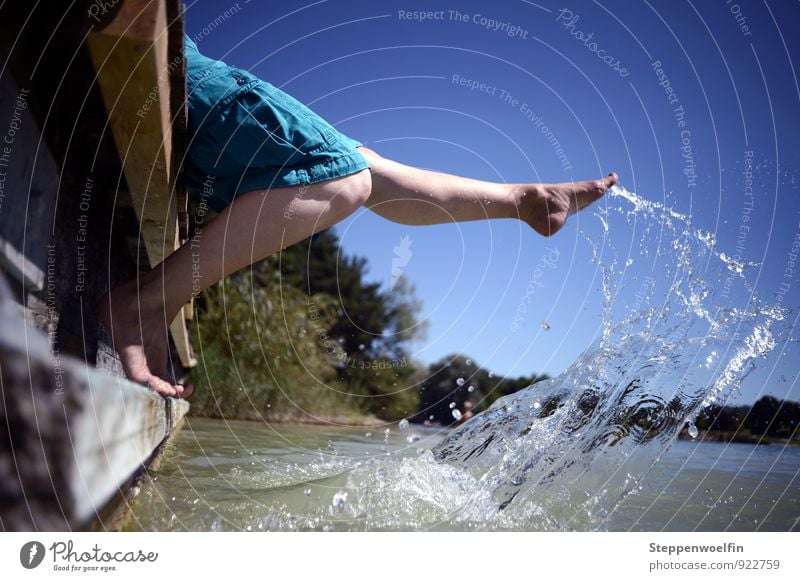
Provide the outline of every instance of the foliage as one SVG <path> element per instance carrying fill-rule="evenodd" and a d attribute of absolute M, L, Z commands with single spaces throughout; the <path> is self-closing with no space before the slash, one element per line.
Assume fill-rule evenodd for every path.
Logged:
<path fill-rule="evenodd" d="M 228 418 L 250 418 L 279 415 L 301 418 L 309 414 L 314 415 L 337 410 L 353 411 L 358 407 L 352 399 L 330 388 L 337 376 L 335 367 L 330 364 L 327 353 L 309 324 L 307 297 L 295 289 L 281 287 L 277 276 L 260 280 L 260 284 L 253 284 L 254 273 L 245 271 L 208 289 L 199 305 L 199 311 L 194 331 L 194 343 L 198 351 L 199 364 L 192 374 L 196 389 L 192 404 L 193 413 Z M 313 297 L 318 304 L 325 304 L 327 297 Z"/>
<path fill-rule="evenodd" d="M 800 430 L 800 403 L 786 400 L 780 400 L 772 396 L 763 396 L 750 407 L 746 406 L 726 406 L 712 405 L 704 409 L 697 419 L 696 424 L 699 429 L 723 432 L 731 432 L 748 433 L 754 436 L 766 436 L 778 438 L 797 438 Z"/>
<path fill-rule="evenodd" d="M 425 329 L 415 320 L 421 306 L 407 280 L 400 280 L 391 293 L 382 291 L 379 284 L 365 282 L 366 266 L 364 259 L 344 256 L 335 235 L 325 231 L 316 242 L 307 241 L 237 273 L 207 290 L 198 301 L 198 315 L 193 333 L 201 362 L 192 374 L 197 393 L 193 398 L 193 414 L 232 418 L 279 417 L 283 419 L 336 418 L 368 413 L 391 421 L 415 414 L 420 400 L 415 384 L 417 366 L 408 358 L 406 345 Z"/>
<path fill-rule="evenodd" d="M 497 377 L 468 358 L 461 355 L 450 355 L 430 365 L 427 377 L 420 386 L 420 408 L 416 420 L 437 422 L 447 426 L 455 422 L 453 410 L 457 409 L 462 413 L 465 409 L 467 400 L 473 405 L 476 412 L 483 411 L 497 399 L 505 395 L 511 394 L 532 384 L 547 378 L 547 376 L 533 374 L 529 377 L 508 378 Z"/>
<path fill-rule="evenodd" d="M 342 345 L 347 357 L 358 360 L 389 359 L 401 358 L 406 352 L 406 344 L 424 337 L 425 324 L 417 322 L 417 316 L 421 309 L 421 304 L 414 294 L 414 288 L 403 276 L 391 291 L 382 290 L 379 283 L 366 282 L 367 261 L 360 257 L 349 257 L 343 253 L 336 235 L 328 229 L 317 237 L 288 248 L 267 262 L 281 273 L 283 282 L 311 295 L 324 294 L 332 298 L 336 318 L 330 329 L 330 336 Z"/>

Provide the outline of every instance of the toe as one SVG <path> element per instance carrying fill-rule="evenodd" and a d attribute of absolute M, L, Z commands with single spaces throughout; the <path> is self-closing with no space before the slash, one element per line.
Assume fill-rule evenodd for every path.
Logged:
<path fill-rule="evenodd" d="M 185 384 L 177 383 L 172 383 L 169 379 L 162 377 L 156 377 L 162 386 L 166 386 L 166 390 L 168 393 L 160 391 L 158 392 L 171 397 L 174 397 L 184 399 L 189 397 L 193 392 L 193 385 L 190 383 Z"/>
<path fill-rule="evenodd" d="M 607 189 L 613 186 L 617 183 L 619 178 L 617 173 L 612 171 L 603 181 L 604 181 L 606 189 Z"/>
<path fill-rule="evenodd" d="M 174 397 L 177 395 L 177 391 L 174 386 L 160 378 L 152 376 L 149 380 L 147 385 L 152 389 L 158 393 L 162 395 L 170 397 Z"/>

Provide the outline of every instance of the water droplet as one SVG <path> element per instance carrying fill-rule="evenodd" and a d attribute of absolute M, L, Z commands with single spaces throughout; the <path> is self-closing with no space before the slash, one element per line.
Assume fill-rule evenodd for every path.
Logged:
<path fill-rule="evenodd" d="M 456 383 L 459 387 L 463 385 L 465 382 L 464 378 L 459 377 L 459 378 L 456 379 Z"/>
<path fill-rule="evenodd" d="M 453 409 L 452 411 L 452 415 L 455 420 L 458 421 L 462 419 L 462 413 L 457 409 Z"/>
<path fill-rule="evenodd" d="M 404 431 L 408 428 L 409 424 L 408 420 L 404 418 L 398 423 L 398 427 L 400 431 Z"/>
<path fill-rule="evenodd" d="M 433 421 L 435 416 L 432 413 L 431 415 L 429 415 L 428 419 L 432 421 L 432 419 Z"/>
<path fill-rule="evenodd" d="M 365 349 L 365 345 L 363 343 L 358 345 L 358 349 L 362 351 Z"/>
<path fill-rule="evenodd" d="M 466 364 L 468 365 L 472 365 L 472 363 L 471 359 L 466 359 Z"/>
<path fill-rule="evenodd" d="M 304 495 L 306 496 L 310 496 L 311 494 L 311 490 L 310 488 L 306 488 L 304 491 Z"/>
<path fill-rule="evenodd" d="M 628 258 L 625 263 L 625 266 L 628 267 L 632 265 L 634 261 L 633 260 L 632 258 Z"/>
<path fill-rule="evenodd" d="M 347 491 L 340 491 L 335 493 L 332 500 L 332 505 L 335 511 L 341 511 L 344 507 L 346 503 L 348 495 Z"/>
<path fill-rule="evenodd" d="M 545 320 L 546 321 L 542 321 L 540 327 L 541 325 L 542 330 L 546 331 L 550 330 L 551 326 L 549 322 Z"/>
<path fill-rule="evenodd" d="M 419 436 L 415 434 L 410 435 L 406 437 L 406 442 L 410 444 L 411 444 L 419 440 L 420 440 L 420 436 Z"/>
<path fill-rule="evenodd" d="M 541 408 L 541 404 L 539 401 L 535 401 L 533 404 L 533 408 L 535 409 L 539 409 Z"/>
<path fill-rule="evenodd" d="M 467 391 L 471 393 L 474 391 L 475 387 L 473 385 L 469 385 L 471 386 L 468 386 Z"/>
<path fill-rule="evenodd" d="M 372 436 L 372 432 L 366 432 L 365 435 L 366 438 L 371 438 Z"/>
<path fill-rule="evenodd" d="M 454 409 L 456 407 L 456 403 L 455 402 L 451 402 L 449 405 L 450 410 L 451 409 Z"/>
<path fill-rule="evenodd" d="M 694 423 L 690 423 L 688 427 L 688 433 L 692 439 L 697 437 L 699 432 L 698 429 Z"/>

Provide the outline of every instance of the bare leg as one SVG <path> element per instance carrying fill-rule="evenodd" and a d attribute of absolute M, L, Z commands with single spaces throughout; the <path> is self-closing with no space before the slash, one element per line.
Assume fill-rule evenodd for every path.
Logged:
<path fill-rule="evenodd" d="M 165 380 L 168 348 L 168 325 L 190 298 L 225 276 L 329 227 L 342 220 L 365 202 L 371 189 L 370 173 L 366 170 L 350 176 L 308 186 L 302 189 L 288 188 L 249 192 L 239 197 L 213 220 L 201 233 L 172 254 L 162 263 L 138 278 L 115 288 L 101 299 L 98 306 L 103 322 L 110 332 L 128 378 L 167 396 L 188 396 L 191 389 Z"/>
<path fill-rule="evenodd" d="M 414 168 L 384 158 L 366 148 L 358 148 L 370 164 L 372 173 L 372 192 L 365 205 L 388 220 L 411 225 L 421 225 L 501 218 L 517 218 L 524 221 L 540 234 L 551 237 L 564 225 L 569 215 L 578 211 L 601 197 L 618 179 L 614 172 L 602 180 L 553 184 L 498 184 Z"/>
<path fill-rule="evenodd" d="M 111 333 L 128 378 L 169 396 L 187 396 L 191 390 L 164 380 L 167 361 L 167 327 L 190 298 L 225 276 L 274 253 L 338 222 L 362 205 L 393 221 L 416 225 L 500 218 L 520 218 L 544 236 L 552 235 L 562 227 L 568 216 L 601 197 L 617 181 L 616 173 L 598 181 L 557 184 L 497 184 L 417 169 L 385 159 L 367 148 L 359 149 L 371 165 L 371 173 L 366 171 L 339 179 L 308 186 L 305 190 L 286 188 L 249 192 L 239 197 L 206 227 L 201 236 L 186 244 L 149 272 L 113 290 L 102 298 L 98 306 L 104 323 Z"/>

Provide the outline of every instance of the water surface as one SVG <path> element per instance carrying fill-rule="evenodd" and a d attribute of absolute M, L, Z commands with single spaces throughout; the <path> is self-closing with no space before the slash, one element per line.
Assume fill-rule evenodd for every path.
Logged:
<path fill-rule="evenodd" d="M 310 426 L 269 426 L 253 422 L 227 422 L 194 418 L 177 435 L 160 468 L 144 486 L 134 506 L 129 530 L 522 530 L 553 530 L 548 521 L 537 514 L 511 522 L 470 517 L 474 510 L 468 499 L 472 487 L 455 471 L 449 474 L 433 460 L 430 449 L 450 432 L 412 426 L 401 432 L 394 426 L 386 439 L 383 430 Z M 677 441 L 642 482 L 595 530 L 728 530 L 797 531 L 800 514 L 800 447 L 766 446 Z M 564 506 L 565 520 L 571 511 Z"/>

